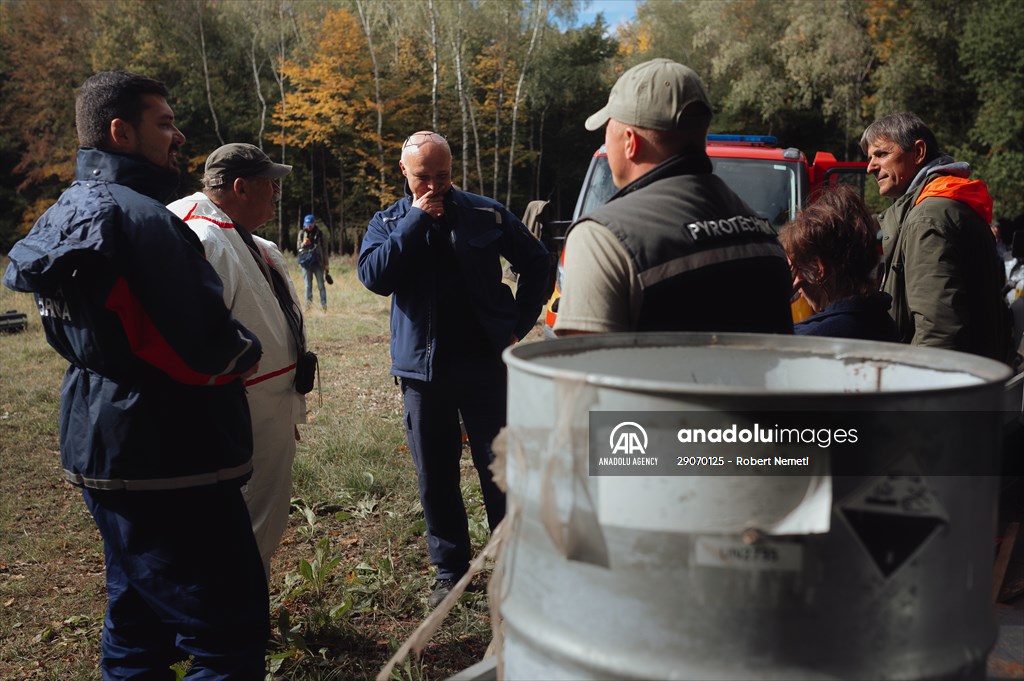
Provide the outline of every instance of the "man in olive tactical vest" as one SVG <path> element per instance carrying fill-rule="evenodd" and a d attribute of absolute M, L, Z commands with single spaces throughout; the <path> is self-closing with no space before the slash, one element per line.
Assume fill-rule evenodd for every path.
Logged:
<path fill-rule="evenodd" d="M 565 247 L 562 292 L 555 332 L 559 335 L 636 331 L 729 331 L 791 333 L 791 278 L 787 261 L 768 219 L 760 216 L 712 173 L 712 165 L 705 148 L 711 109 L 699 78 L 690 68 L 667 59 L 654 59 L 631 68 L 613 85 L 607 105 L 585 121 L 589 131 L 605 126 L 605 148 L 614 183 L 619 190 L 609 201 L 571 225 Z"/>

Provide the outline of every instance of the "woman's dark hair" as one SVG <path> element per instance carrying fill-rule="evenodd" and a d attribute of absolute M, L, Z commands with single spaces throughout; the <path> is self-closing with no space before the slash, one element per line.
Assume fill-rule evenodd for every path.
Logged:
<path fill-rule="evenodd" d="M 161 82 L 142 75 L 121 71 L 108 71 L 95 74 L 87 79 L 78 90 L 76 101 L 76 125 L 80 146 L 102 148 L 106 145 L 111 121 L 120 118 L 135 126 L 140 124 L 146 105 L 142 95 L 153 94 L 166 98 L 169 94 L 167 87 Z"/>
<path fill-rule="evenodd" d="M 876 288 L 876 274 L 880 257 L 878 249 L 878 223 L 859 196 L 847 186 L 841 185 L 822 193 L 816 201 L 797 214 L 796 218 L 780 230 L 779 239 L 789 258 L 793 270 L 800 273 L 803 279 L 821 286 L 831 302 L 854 296 L 871 294 Z M 820 258 L 825 276 L 819 277 L 817 262 Z"/>

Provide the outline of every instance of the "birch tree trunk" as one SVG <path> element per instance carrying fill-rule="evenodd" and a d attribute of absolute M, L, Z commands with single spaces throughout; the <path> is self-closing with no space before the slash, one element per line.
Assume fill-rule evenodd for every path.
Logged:
<path fill-rule="evenodd" d="M 278 52 L 276 61 L 271 70 L 279 91 L 281 112 L 282 112 L 280 129 L 281 143 L 281 163 L 285 164 L 287 145 L 286 139 L 287 101 L 285 94 L 284 79 L 281 69 L 287 58 L 285 30 L 286 20 L 284 3 L 278 3 L 277 7 L 278 13 L 278 41 L 276 47 Z M 277 213 L 279 217 L 278 246 L 283 250 L 287 247 L 290 251 L 294 246 L 291 241 L 287 226 L 288 222 L 284 219 L 283 210 L 283 192 L 278 201 Z"/>
<path fill-rule="evenodd" d="M 462 47 L 463 41 L 461 24 L 457 29 L 459 34 L 457 39 L 453 38 L 452 48 L 455 56 L 456 74 L 456 85 L 461 115 L 462 163 L 462 188 L 468 190 L 469 152 L 470 147 L 468 121 L 469 116 L 462 61 Z"/>
<path fill-rule="evenodd" d="M 367 0 L 356 0 L 357 11 L 366 37 L 373 70 L 376 118 L 376 145 L 378 154 L 379 172 L 379 196 L 384 196 L 387 188 L 384 152 L 383 147 L 383 105 L 380 88 L 380 69 L 376 50 L 374 45 L 371 19 L 368 12 Z"/>
<path fill-rule="evenodd" d="M 489 196 L 498 197 L 498 180 L 500 173 L 500 135 L 501 111 L 504 104 L 504 93 L 508 62 L 509 40 L 509 31 L 511 8 L 506 8 L 504 14 L 504 35 L 498 84 L 498 89 L 494 120 L 494 145 L 492 190 Z"/>
<path fill-rule="evenodd" d="M 470 145 L 469 98 L 463 61 L 463 54 L 465 46 L 465 28 L 464 21 L 465 15 L 463 3 L 453 3 L 445 6 L 450 7 L 451 15 L 446 17 L 449 21 L 448 42 L 455 68 L 455 84 L 461 119 L 461 179 L 460 188 L 469 191 L 470 164 L 469 155 Z"/>
<path fill-rule="evenodd" d="M 256 144 L 260 150 L 263 150 L 263 141 L 266 125 L 267 103 L 262 91 L 262 86 L 260 78 L 261 65 L 257 63 L 256 52 L 259 29 L 254 27 L 250 47 L 250 61 L 252 68 L 256 95 L 260 103 L 259 126 L 256 137 Z M 275 214 L 277 222 L 278 244 L 279 248 L 283 248 L 283 241 L 284 219 L 282 213 L 283 192 L 277 192 L 277 204 Z M 283 155 L 284 142 L 282 137 L 282 157 Z"/>
<path fill-rule="evenodd" d="M 433 0 L 428 0 L 429 21 L 431 45 L 431 60 L 432 78 L 431 101 L 431 130 L 438 131 L 438 97 L 439 75 L 439 65 L 437 23 L 437 19 Z"/>
<path fill-rule="evenodd" d="M 467 97 L 470 121 L 473 137 L 478 183 L 478 193 L 484 195 L 484 178 L 482 173 L 481 146 L 479 136 L 479 132 L 475 116 L 472 99 Z"/>
<path fill-rule="evenodd" d="M 262 92 L 262 88 L 260 78 L 260 72 L 261 68 L 257 61 L 256 54 L 256 50 L 258 35 L 258 30 L 254 29 L 250 46 L 250 62 L 254 79 L 255 91 L 257 98 L 260 103 L 259 128 L 256 136 L 257 140 L 256 144 L 262 151 L 267 109 L 267 102 Z"/>
<path fill-rule="evenodd" d="M 201 55 L 203 66 L 204 80 L 207 100 L 211 115 L 214 131 L 220 144 L 223 145 L 224 141 L 219 129 L 219 122 L 214 106 L 210 84 L 209 72 L 203 19 L 202 2 L 197 2 L 196 7 L 199 23 L 199 33 L 200 39 Z"/>
<path fill-rule="evenodd" d="M 514 97 L 510 135 L 510 145 L 508 161 L 507 188 L 504 206 L 509 207 L 511 195 L 513 176 L 513 168 L 517 130 L 517 123 L 519 106 L 522 98 L 522 91 L 530 61 L 540 33 L 540 29 L 545 12 L 543 0 L 535 0 L 536 9 L 530 42 L 521 66 Z"/>

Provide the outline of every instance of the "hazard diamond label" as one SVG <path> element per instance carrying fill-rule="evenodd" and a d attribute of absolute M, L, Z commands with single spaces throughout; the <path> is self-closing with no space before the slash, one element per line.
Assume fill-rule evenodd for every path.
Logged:
<path fill-rule="evenodd" d="M 949 520 L 948 515 L 917 465 L 908 457 L 898 467 L 899 473 L 871 478 L 838 504 L 840 513 L 883 576 L 889 577 L 919 551 Z"/>

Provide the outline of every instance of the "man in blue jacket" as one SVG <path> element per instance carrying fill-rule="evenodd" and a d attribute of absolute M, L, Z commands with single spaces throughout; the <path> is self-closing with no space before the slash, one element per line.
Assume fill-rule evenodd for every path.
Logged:
<path fill-rule="evenodd" d="M 60 415 L 60 449 L 65 478 L 81 490 L 104 541 L 108 602 L 102 637 L 103 679 L 173 678 L 170 665 L 192 656 L 189 679 L 262 679 L 269 626 L 268 592 L 262 564 L 240 488 L 252 472 L 250 419 L 242 379 L 255 373 L 262 349 L 256 337 L 231 317 L 224 304 L 221 284 L 195 234 L 163 205 L 174 196 L 179 174 L 178 155 L 185 138 L 176 127 L 164 84 L 143 76 L 122 72 L 101 72 L 87 79 L 76 95 L 76 123 L 80 144 L 75 181 L 12 250 L 3 284 L 14 290 L 34 293 L 48 342 L 70 363 L 63 382 Z"/>
<path fill-rule="evenodd" d="M 438 133 L 426 131 L 413 133 L 403 144 L 400 167 L 406 180 L 406 196 L 371 219 L 358 261 L 358 277 L 368 289 L 381 295 L 391 295 L 391 374 L 401 379 L 408 442 L 417 470 L 431 560 L 437 567 L 437 580 L 427 603 L 436 607 L 466 570 L 471 556 L 466 512 L 460 489 L 461 413 L 479 477 L 491 531 L 504 516 L 505 496 L 494 483 L 488 467 L 494 457 L 490 444 L 505 423 L 507 378 L 500 352 L 529 333 L 541 311 L 548 267 L 548 251 L 511 212 L 493 200 L 453 188 L 451 180 L 452 155 L 446 140 Z M 519 274 L 516 295 L 502 281 L 502 256 Z"/>

